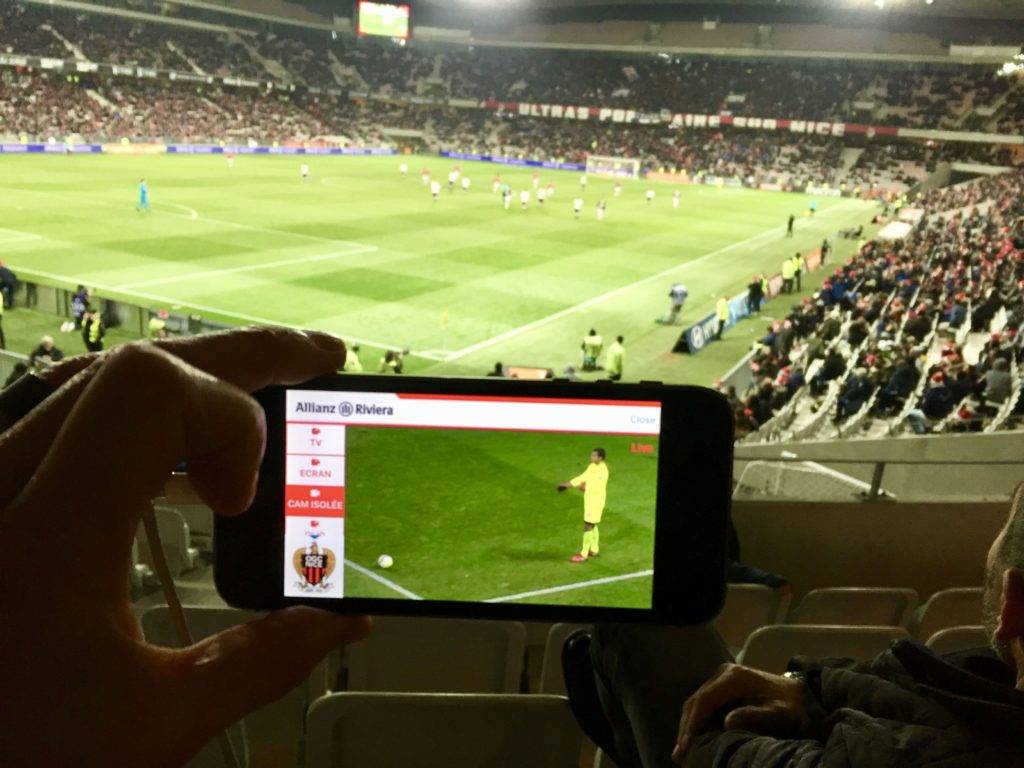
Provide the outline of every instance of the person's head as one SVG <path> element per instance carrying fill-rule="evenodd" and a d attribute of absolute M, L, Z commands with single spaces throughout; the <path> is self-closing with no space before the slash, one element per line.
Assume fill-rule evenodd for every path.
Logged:
<path fill-rule="evenodd" d="M 590 456 L 590 461 L 593 463 L 600 463 L 604 461 L 606 454 L 605 448 L 597 447 L 592 450 Z"/>
<path fill-rule="evenodd" d="M 53 337 L 48 335 L 43 335 L 40 341 L 40 345 L 44 350 L 49 351 L 54 348 L 54 341 Z"/>
<path fill-rule="evenodd" d="M 992 365 L 994 370 L 1001 371 L 1008 371 L 1009 367 L 1007 361 L 1003 358 L 998 358 L 994 360 Z"/>
<path fill-rule="evenodd" d="M 994 649 L 1005 662 L 1014 669 L 1018 679 L 1017 688 L 1024 689 L 1024 483 L 1020 483 L 1014 492 L 1007 521 L 993 543 L 987 558 L 983 606 L 983 622 Z"/>
<path fill-rule="evenodd" d="M 620 344 L 624 344 L 624 336 L 620 335 L 616 337 L 616 341 Z"/>
<path fill-rule="evenodd" d="M 356 354 L 360 354 L 361 349 L 360 345 L 356 344 L 351 347 L 351 351 Z"/>
<path fill-rule="evenodd" d="M 594 336 L 598 334 L 594 328 L 591 328 L 589 332 L 589 333 L 590 336 Z"/>
<path fill-rule="evenodd" d="M 497 375 L 501 375 L 503 372 L 503 363 L 499 361 L 494 364 L 494 373 Z"/>

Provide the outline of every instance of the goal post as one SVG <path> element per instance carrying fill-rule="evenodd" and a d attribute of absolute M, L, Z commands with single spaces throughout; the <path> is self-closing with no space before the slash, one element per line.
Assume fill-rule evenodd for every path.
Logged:
<path fill-rule="evenodd" d="M 586 172 L 593 175 L 632 178 L 638 178 L 640 174 L 641 163 L 640 159 L 606 156 L 588 155 L 586 162 Z"/>

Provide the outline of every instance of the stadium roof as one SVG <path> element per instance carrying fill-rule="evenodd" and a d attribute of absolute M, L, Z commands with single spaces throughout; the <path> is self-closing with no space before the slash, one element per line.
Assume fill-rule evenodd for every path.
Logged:
<path fill-rule="evenodd" d="M 851 14 L 878 17 L 888 14 L 981 19 L 1024 19 L 1024 0 L 897 0 L 718 0 L 712 3 L 705 0 L 504 0 L 501 11 L 516 10 L 541 15 L 587 12 L 598 18 L 605 15 L 621 18 L 625 16 L 660 16 L 664 14 L 686 16 L 698 14 L 714 17 L 749 11 L 757 12 L 771 11 L 792 22 L 793 14 L 812 11 L 816 16 L 830 14 L 844 15 Z M 418 0 L 416 6 L 450 10 L 458 7 L 467 11 L 495 11 L 493 0 Z"/>

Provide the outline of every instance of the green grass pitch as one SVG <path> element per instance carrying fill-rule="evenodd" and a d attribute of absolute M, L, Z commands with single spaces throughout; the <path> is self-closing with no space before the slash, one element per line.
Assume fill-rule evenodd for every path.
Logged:
<path fill-rule="evenodd" d="M 230 171 L 221 156 L 0 156 L 0 247 L 3 259 L 24 277 L 67 286 L 84 281 L 103 295 L 149 306 L 187 309 L 230 323 L 270 322 L 324 329 L 362 342 L 364 366 L 375 370 L 383 346 L 412 349 L 407 372 L 478 376 L 498 362 L 562 368 L 579 362 L 579 341 L 592 325 L 608 338 L 621 333 L 627 338 L 626 380 L 647 379 L 707 384 L 730 368 L 762 330 L 760 322 L 743 323 L 693 359 L 669 354 L 680 329 L 657 326 L 653 320 L 665 312 L 670 283 L 681 279 L 691 290 L 684 321 L 709 313 L 718 294 L 740 292 L 755 271 L 777 272 L 784 256 L 813 248 L 839 228 L 869 221 L 873 207 L 860 201 L 822 198 L 816 219 L 803 216 L 810 198 L 800 195 L 681 185 L 682 206 L 671 209 L 672 184 L 627 181 L 621 198 L 614 198 L 610 180 L 592 177 L 585 193 L 586 209 L 578 222 L 571 214 L 572 199 L 579 194 L 578 173 L 542 171 L 542 180 L 556 183 L 556 196 L 544 205 L 504 211 L 490 184 L 496 172 L 517 191 L 528 186 L 532 170 L 462 162 L 471 190 L 446 191 L 435 205 L 418 177 L 424 166 L 442 181 L 455 162 L 435 157 L 409 157 L 409 176 L 398 174 L 399 158 L 309 158 L 312 180 L 300 182 L 298 157 L 239 157 Z M 154 210 L 149 215 L 135 211 L 137 183 L 142 176 L 148 180 Z M 15 311 L 4 320 L 9 333 L 24 322 L 34 335 L 40 323 Z M 784 223 L 790 212 L 799 215 L 796 237 L 784 238 Z M 593 207 L 602 198 L 608 201 L 607 219 L 598 223 Z M 68 337 L 58 341 L 68 353 L 80 351 L 80 339 Z M 768 315 L 785 313 L 780 301 L 768 306 Z M 648 187 L 658 192 L 652 206 L 643 201 Z M 38 338 L 21 336 L 15 343 L 26 347 Z M 851 246 L 844 243 L 835 256 L 843 258 Z"/>
<path fill-rule="evenodd" d="M 346 451 L 346 559 L 373 570 L 378 580 L 350 567 L 346 572 L 345 595 L 400 598 L 399 587 L 427 599 L 523 602 L 649 608 L 651 595 L 657 466 L 656 454 L 631 452 L 631 443 L 657 446 L 657 438 L 528 432 L 348 427 Z M 577 490 L 556 493 L 556 485 L 583 472 L 593 447 L 606 448 L 609 471 L 607 501 L 601 525 L 601 556 L 576 565 L 568 559 L 580 549 L 583 529 L 583 494 Z M 374 567 L 379 554 L 392 555 L 396 564 L 385 572 Z"/>

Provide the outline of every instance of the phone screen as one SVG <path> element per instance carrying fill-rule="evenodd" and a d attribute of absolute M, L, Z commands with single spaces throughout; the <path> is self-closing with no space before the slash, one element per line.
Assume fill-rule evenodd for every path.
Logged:
<path fill-rule="evenodd" d="M 661 403 L 643 401 L 306 390 L 285 392 L 284 596 L 460 601 L 651 609 Z"/>

